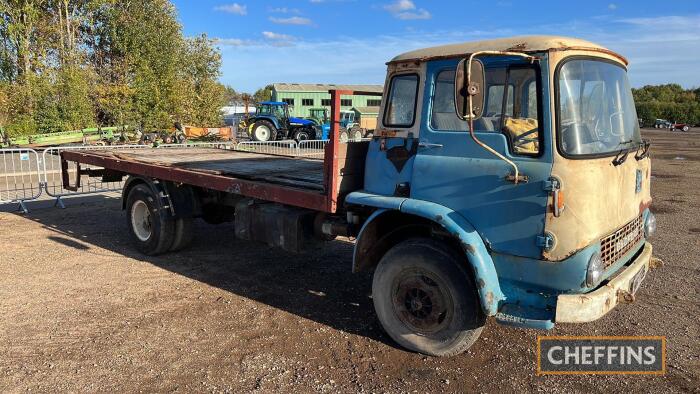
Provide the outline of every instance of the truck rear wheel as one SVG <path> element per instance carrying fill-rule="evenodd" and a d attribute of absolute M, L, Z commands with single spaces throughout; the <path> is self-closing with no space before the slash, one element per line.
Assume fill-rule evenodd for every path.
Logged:
<path fill-rule="evenodd" d="M 253 126 L 252 133 L 252 137 L 254 141 L 266 142 L 267 141 L 275 141 L 277 133 L 275 126 L 271 122 L 264 120 L 258 120 Z"/>
<path fill-rule="evenodd" d="M 175 228 L 172 246 L 168 249 L 172 252 L 183 250 L 191 244 L 194 237 L 193 222 L 194 220 L 191 218 L 180 218 L 175 221 Z"/>
<path fill-rule="evenodd" d="M 478 339 L 486 320 L 480 304 L 473 277 L 454 252 L 443 244 L 430 239 L 417 238 L 405 241 L 391 248 L 381 260 L 374 272 L 372 290 L 374 307 L 381 324 L 390 337 L 400 345 L 410 350 L 433 356 L 449 356 L 458 354 L 466 350 Z"/>
<path fill-rule="evenodd" d="M 157 255 L 168 251 L 173 244 L 175 229 L 175 221 L 168 217 L 169 213 L 161 205 L 153 191 L 148 186 L 141 184 L 133 187 L 129 193 L 127 198 L 126 209 L 126 219 L 132 240 L 139 251 L 144 254 L 149 255 Z"/>

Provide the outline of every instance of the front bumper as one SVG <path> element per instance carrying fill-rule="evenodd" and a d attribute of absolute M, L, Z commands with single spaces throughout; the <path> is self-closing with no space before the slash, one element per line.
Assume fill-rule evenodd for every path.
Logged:
<path fill-rule="evenodd" d="M 642 277 L 649 271 L 652 254 L 652 245 L 646 242 L 641 252 L 634 261 L 609 282 L 592 292 L 583 294 L 565 294 L 557 296 L 555 323 L 583 323 L 597 320 L 606 314 L 616 306 L 620 300 L 633 298 L 635 279 L 643 269 Z"/>

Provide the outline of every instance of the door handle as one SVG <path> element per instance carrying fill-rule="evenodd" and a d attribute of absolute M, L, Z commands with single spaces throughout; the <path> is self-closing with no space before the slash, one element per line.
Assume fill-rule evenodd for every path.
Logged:
<path fill-rule="evenodd" d="M 443 144 L 431 143 L 423 142 L 419 142 L 418 147 L 421 148 L 427 149 L 438 148 L 442 148 L 443 146 Z"/>

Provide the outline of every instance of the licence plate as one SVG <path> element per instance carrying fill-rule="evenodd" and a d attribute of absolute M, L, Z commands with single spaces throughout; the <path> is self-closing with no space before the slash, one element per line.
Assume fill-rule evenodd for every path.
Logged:
<path fill-rule="evenodd" d="M 639 288 L 642 282 L 645 278 L 646 272 L 646 268 L 642 268 L 633 278 L 630 285 L 630 293 L 634 295 Z"/>

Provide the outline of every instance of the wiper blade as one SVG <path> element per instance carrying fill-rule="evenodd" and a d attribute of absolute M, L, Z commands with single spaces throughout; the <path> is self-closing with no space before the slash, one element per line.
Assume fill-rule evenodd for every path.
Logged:
<path fill-rule="evenodd" d="M 637 151 L 635 155 L 635 160 L 639 161 L 649 156 L 650 147 L 652 143 L 646 140 L 642 140 L 642 142 L 637 149 Z M 640 152 L 641 149 L 641 154 Z"/>
<path fill-rule="evenodd" d="M 618 166 L 624 163 L 626 160 L 629 154 L 630 150 L 625 150 L 623 149 L 616 155 L 612 162 L 613 166 Z"/>

